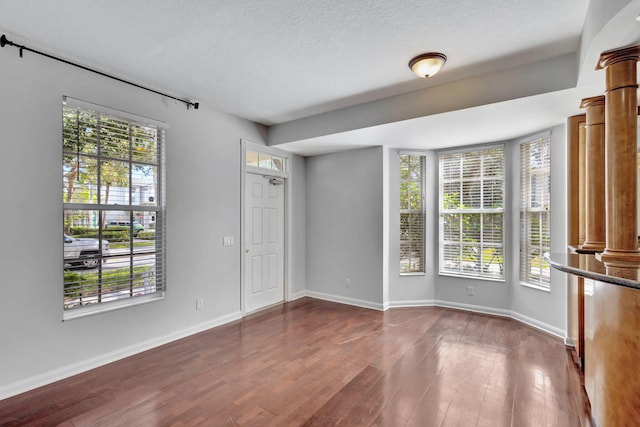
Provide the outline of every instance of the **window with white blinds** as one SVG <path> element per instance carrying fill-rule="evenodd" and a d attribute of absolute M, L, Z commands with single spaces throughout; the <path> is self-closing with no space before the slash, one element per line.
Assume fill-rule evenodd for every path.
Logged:
<path fill-rule="evenodd" d="M 502 145 L 485 148 L 459 152 L 444 152 L 439 155 L 440 177 L 439 195 L 440 219 L 439 227 L 440 253 L 439 270 L 441 274 L 504 280 L 504 149 Z"/>
<path fill-rule="evenodd" d="M 424 185 L 425 173 L 425 155 L 401 154 L 400 159 L 400 274 L 425 273 L 425 243 L 424 239 L 425 225 Z"/>
<path fill-rule="evenodd" d="M 62 195 L 63 202 L 64 292 L 63 305 L 66 319 L 85 313 L 110 308 L 162 297 L 165 289 L 165 233 L 164 160 L 165 128 L 122 112 L 123 117 L 111 111 L 79 101 L 65 98 L 62 117 L 63 124 Z"/>
<path fill-rule="evenodd" d="M 521 171 L 520 184 L 520 281 L 525 284 L 532 285 L 546 289 L 550 288 L 550 266 L 544 261 L 543 254 L 550 251 L 550 139 L 548 135 L 523 142 L 520 146 L 520 167 Z"/>

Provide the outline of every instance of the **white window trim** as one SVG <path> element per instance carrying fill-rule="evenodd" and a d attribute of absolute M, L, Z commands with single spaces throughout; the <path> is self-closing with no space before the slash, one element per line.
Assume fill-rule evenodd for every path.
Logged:
<path fill-rule="evenodd" d="M 507 168 L 506 147 L 502 142 L 497 144 L 477 145 L 441 150 L 437 151 L 438 161 L 438 237 L 440 241 L 438 248 L 438 275 L 440 276 L 479 280 L 486 281 L 506 283 L 507 277 L 507 267 L 506 262 L 507 256 L 506 231 L 507 209 L 506 172 Z M 466 274 L 462 272 L 443 271 L 442 266 L 444 262 L 444 252 L 442 244 L 443 211 L 442 206 L 443 202 L 442 181 L 442 168 L 440 162 L 440 156 L 445 155 L 491 150 L 494 149 L 503 149 L 503 181 L 505 181 L 505 186 L 503 196 L 503 201 L 504 205 L 502 209 L 474 209 L 464 210 L 464 213 L 472 214 L 475 213 L 502 213 L 502 241 L 501 245 L 503 252 L 503 268 L 502 277 L 490 277 L 473 274 Z"/>
<path fill-rule="evenodd" d="M 290 162 L 290 153 L 280 149 L 259 144 L 243 139 L 241 140 L 242 160 L 242 164 L 245 172 L 281 178 L 289 178 Z M 280 171 L 252 166 L 246 164 L 246 150 L 273 155 L 283 158 L 284 162 L 283 167 L 283 171 Z"/>
<path fill-rule="evenodd" d="M 422 237 L 422 271 L 414 271 L 404 272 L 400 271 L 399 275 L 402 277 L 409 276 L 422 276 L 426 275 L 426 233 L 427 229 L 426 212 L 426 171 L 427 153 L 423 151 L 408 151 L 402 150 L 398 152 L 399 156 L 417 156 L 422 157 L 423 167 L 421 185 L 421 201 L 423 218 Z M 400 216 L 401 217 L 403 209 L 399 208 Z M 402 183 L 402 178 L 400 178 L 400 183 Z M 401 239 L 399 242 L 401 248 Z M 400 264 L 399 267 L 401 269 Z"/>
<path fill-rule="evenodd" d="M 160 176 L 162 197 L 158 197 L 162 204 L 161 209 L 154 209 L 141 205 L 119 205 L 127 210 L 163 212 L 163 221 L 166 221 L 166 178 L 166 165 L 165 161 L 167 140 L 166 132 L 169 127 L 168 123 L 96 104 L 67 96 L 63 96 L 63 106 L 83 109 L 105 114 L 132 121 L 147 124 L 165 130 L 161 148 L 162 158 L 158 159 L 158 168 L 162 171 Z M 68 309 L 64 309 L 64 289 L 63 292 L 62 321 L 68 321 L 124 308 L 131 307 L 165 299 L 166 295 L 166 228 L 164 232 L 163 251 L 161 257 L 163 264 L 161 269 L 165 272 L 163 278 L 162 289 L 154 293 L 120 300 L 99 303 Z M 62 202 L 62 210 L 87 209 L 100 211 L 105 209 L 104 205 L 99 206 L 95 204 L 75 203 L 68 203 Z"/>
<path fill-rule="evenodd" d="M 521 152 L 523 145 L 540 139 L 547 138 L 549 139 L 549 147 L 551 151 L 551 131 L 543 131 L 528 136 L 519 140 L 518 145 L 518 160 L 520 169 L 519 180 L 520 180 L 518 190 L 519 197 L 521 197 L 522 185 L 521 179 L 522 175 Z M 532 283 L 522 280 L 521 274 L 522 260 L 522 238 L 521 233 L 518 233 L 518 251 L 519 255 L 518 264 L 518 281 L 521 286 L 545 292 L 551 292 L 551 281 L 547 287 L 536 283 Z M 521 220 L 522 206 L 519 202 L 517 217 L 518 217 L 519 228 L 522 227 Z M 545 211 L 551 213 L 551 195 L 549 195 L 549 209 Z M 549 160 L 549 174 L 551 174 L 551 157 Z M 552 236 L 550 230 L 549 231 L 549 237 L 551 240 Z"/>

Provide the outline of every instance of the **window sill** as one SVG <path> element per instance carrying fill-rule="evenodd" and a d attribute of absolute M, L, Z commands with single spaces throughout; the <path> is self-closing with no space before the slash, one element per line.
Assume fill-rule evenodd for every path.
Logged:
<path fill-rule="evenodd" d="M 503 283 L 507 282 L 505 278 L 482 277 L 469 275 L 459 274 L 444 272 L 438 272 L 439 276 L 458 278 L 463 279 L 467 279 L 487 281 L 498 282 Z"/>
<path fill-rule="evenodd" d="M 402 277 L 409 276 L 407 277 L 416 276 L 424 276 L 427 274 L 424 272 L 409 272 L 405 273 L 399 273 L 399 276 Z"/>
<path fill-rule="evenodd" d="M 537 290 L 550 293 L 550 287 L 545 287 L 521 281 L 520 284 L 521 286 Z"/>
<path fill-rule="evenodd" d="M 98 314 L 112 311 L 120 309 L 144 304 L 165 299 L 165 292 L 145 296 L 141 296 L 130 299 L 99 304 L 90 305 L 75 309 L 71 309 L 63 312 L 62 321 L 67 321 Z"/>

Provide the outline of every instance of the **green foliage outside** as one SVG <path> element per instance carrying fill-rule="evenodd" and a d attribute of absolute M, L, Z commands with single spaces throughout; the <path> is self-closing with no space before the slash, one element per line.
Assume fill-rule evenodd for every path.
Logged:
<path fill-rule="evenodd" d="M 156 128 L 103 114 L 64 106 L 63 112 L 63 202 L 68 203 L 98 203 L 108 206 L 112 187 L 128 189 L 131 183 L 129 182 L 130 168 L 140 176 L 152 176 L 154 188 L 158 188 L 157 183 L 157 168 L 152 165 L 157 164 L 158 132 Z M 83 214 L 65 212 L 64 229 L 67 234 L 72 226 L 81 222 L 76 216 Z M 106 212 L 102 213 L 103 224 L 106 218 Z M 98 163 L 98 152 L 102 158 Z M 100 188 L 96 187 L 100 180 Z"/>
<path fill-rule="evenodd" d="M 137 236 L 138 239 L 147 240 L 154 240 L 155 238 L 155 230 L 149 230 L 145 231 L 140 231 Z"/>
<path fill-rule="evenodd" d="M 130 289 L 132 283 L 138 283 L 141 287 L 144 282 L 145 276 L 152 270 L 153 266 L 134 266 L 133 275 L 128 267 L 118 269 L 102 271 L 102 284 L 100 287 L 100 277 L 98 272 L 78 273 L 80 272 L 64 270 L 64 295 L 65 299 L 74 299 L 80 297 L 87 297 L 110 293 Z"/>
<path fill-rule="evenodd" d="M 499 212 L 477 212 L 489 209 L 500 209 L 504 207 L 504 183 L 502 177 L 502 150 L 493 150 L 489 152 L 473 152 L 445 155 L 445 161 L 441 160 L 441 164 L 443 180 L 442 185 L 441 215 L 443 231 L 446 270 L 475 273 L 487 273 L 502 275 L 504 262 L 503 245 L 503 214 Z"/>
<path fill-rule="evenodd" d="M 102 229 L 102 239 L 107 240 L 110 242 L 125 242 L 130 241 L 130 231 L 126 228 L 122 228 L 116 229 L 114 228 Z M 88 227 L 71 227 L 68 233 L 71 237 L 78 238 L 90 238 L 99 239 L 99 229 Z"/>
<path fill-rule="evenodd" d="M 424 272 L 424 227 L 425 217 L 424 212 L 423 189 L 425 161 L 424 156 L 416 155 L 400 155 L 400 272 L 402 273 L 419 272 Z"/>

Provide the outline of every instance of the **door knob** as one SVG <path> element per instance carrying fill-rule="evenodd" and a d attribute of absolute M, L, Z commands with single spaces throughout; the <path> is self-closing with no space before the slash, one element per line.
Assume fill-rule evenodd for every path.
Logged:
<path fill-rule="evenodd" d="M 250 250 L 247 248 L 246 250 L 245 248 L 245 253 L 249 253 Z"/>

